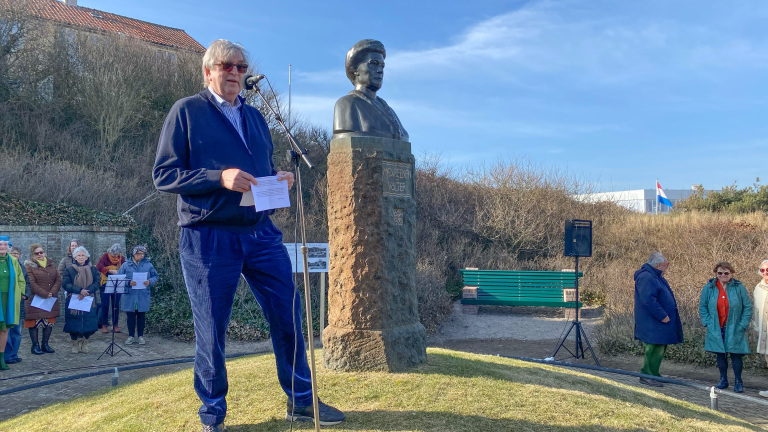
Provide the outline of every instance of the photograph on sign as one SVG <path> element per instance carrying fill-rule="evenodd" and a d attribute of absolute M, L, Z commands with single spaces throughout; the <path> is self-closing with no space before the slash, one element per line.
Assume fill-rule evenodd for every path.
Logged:
<path fill-rule="evenodd" d="M 310 273 L 327 273 L 329 266 L 329 248 L 328 243 L 307 243 L 308 252 L 307 253 L 308 265 Z M 301 244 L 289 243 L 284 243 L 291 261 L 292 268 L 294 273 L 303 273 L 303 256 L 301 252 Z"/>

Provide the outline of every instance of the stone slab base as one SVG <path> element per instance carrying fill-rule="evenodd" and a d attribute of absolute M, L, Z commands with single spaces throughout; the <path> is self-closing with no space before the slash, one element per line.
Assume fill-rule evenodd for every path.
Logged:
<path fill-rule="evenodd" d="M 464 305 L 463 303 L 462 308 L 462 313 L 467 314 L 474 315 L 478 315 L 479 311 L 479 306 L 477 305 Z"/>
<path fill-rule="evenodd" d="M 419 323 L 381 330 L 342 329 L 333 327 L 326 328 L 323 333 L 323 361 L 326 368 L 341 371 L 374 371 L 397 372 L 404 371 L 425 361 L 426 357 L 426 333 L 424 327 Z"/>

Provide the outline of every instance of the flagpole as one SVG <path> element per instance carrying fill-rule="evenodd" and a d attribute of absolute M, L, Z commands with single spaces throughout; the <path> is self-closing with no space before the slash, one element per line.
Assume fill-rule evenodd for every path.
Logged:
<path fill-rule="evenodd" d="M 659 197 L 658 187 L 659 183 L 657 178 L 656 180 L 655 189 L 656 187 L 655 194 L 655 214 L 658 215 L 658 211 L 659 201 L 658 197 Z"/>

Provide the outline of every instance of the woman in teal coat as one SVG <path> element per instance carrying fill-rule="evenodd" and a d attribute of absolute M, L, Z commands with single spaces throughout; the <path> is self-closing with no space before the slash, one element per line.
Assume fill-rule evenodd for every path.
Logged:
<path fill-rule="evenodd" d="M 720 380 L 716 387 L 720 389 L 728 388 L 727 372 L 728 366 L 726 354 L 730 353 L 732 365 L 735 377 L 734 392 L 743 393 L 743 384 L 741 376 L 742 368 L 742 355 L 750 353 L 747 338 L 747 331 L 749 327 L 752 315 L 752 302 L 744 285 L 739 281 L 733 278 L 735 271 L 729 262 L 719 262 L 714 269 L 716 277 L 709 280 L 702 290 L 699 306 L 699 311 L 702 323 L 707 329 L 705 344 L 705 350 L 717 354 L 717 364 L 720 374 Z"/>

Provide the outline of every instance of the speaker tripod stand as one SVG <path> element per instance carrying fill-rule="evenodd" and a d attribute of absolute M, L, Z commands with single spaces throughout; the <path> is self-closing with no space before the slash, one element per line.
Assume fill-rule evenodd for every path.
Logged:
<path fill-rule="evenodd" d="M 553 360 L 561 348 L 565 349 L 568 352 L 576 359 L 585 358 L 584 341 L 594 360 L 596 365 L 600 366 L 599 362 L 592 348 L 587 336 L 579 319 L 579 273 L 578 266 L 579 256 L 575 256 L 575 318 L 572 322 L 566 334 L 559 343 L 551 357 Z M 571 333 L 575 328 L 575 346 L 573 351 L 566 347 L 565 343 Z"/>

